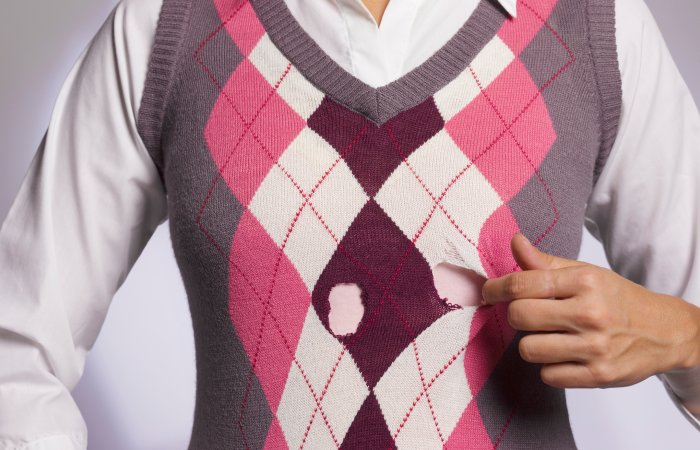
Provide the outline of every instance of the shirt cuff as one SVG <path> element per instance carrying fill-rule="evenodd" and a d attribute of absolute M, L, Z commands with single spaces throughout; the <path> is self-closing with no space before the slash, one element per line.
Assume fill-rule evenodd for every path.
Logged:
<path fill-rule="evenodd" d="M 38 438 L 36 440 L 26 441 L 27 440 L 17 441 L 0 438 L 0 450 L 87 450 L 87 436 L 83 433 L 76 432 L 71 434 L 54 435 Z"/>
<path fill-rule="evenodd" d="M 700 415 L 695 415 L 688 410 L 682 402 L 680 398 L 673 390 L 666 380 L 661 376 L 657 378 L 662 381 L 662 383 L 668 394 L 678 409 L 686 418 L 690 423 L 694 425 L 696 429 L 700 430 Z"/>

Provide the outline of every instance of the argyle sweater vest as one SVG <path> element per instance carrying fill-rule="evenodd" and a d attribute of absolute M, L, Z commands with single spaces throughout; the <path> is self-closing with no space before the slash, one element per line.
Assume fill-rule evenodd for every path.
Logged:
<path fill-rule="evenodd" d="M 617 131 L 621 101 L 620 80 L 615 43 L 613 0 L 519 0 L 516 19 L 491 0 L 483 0 L 457 33 L 424 63 L 384 87 L 371 88 L 335 63 L 301 27 L 282 0 L 165 0 L 160 14 L 137 125 L 167 192 L 169 226 L 174 253 L 189 301 L 196 349 L 196 403 L 190 449 L 466 449 L 575 449 L 564 391 L 541 382 L 538 365 L 522 360 L 517 346 L 522 334 L 507 323 L 507 305 L 467 306 L 447 302 L 436 290 L 431 270 L 442 261 L 469 269 L 487 279 L 520 270 L 510 251 L 511 235 L 520 230 L 541 250 L 568 258 L 578 257 L 586 201 L 605 163 Z M 359 288 L 363 312 L 354 332 L 335 333 L 329 322 L 331 290 L 342 283 Z"/>

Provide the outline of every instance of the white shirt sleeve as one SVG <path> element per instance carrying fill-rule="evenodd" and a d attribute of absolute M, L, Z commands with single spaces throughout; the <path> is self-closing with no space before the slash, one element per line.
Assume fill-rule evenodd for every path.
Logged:
<path fill-rule="evenodd" d="M 619 132 L 606 164 L 587 204 L 585 226 L 603 245 L 611 269 L 627 278 L 653 291 L 673 295 L 700 307 L 700 114 L 688 88 L 672 58 L 655 20 L 643 0 L 616 0 L 617 41 L 622 79 L 622 111 Z M 671 398 L 691 423 L 700 428 L 700 417 L 693 416 L 666 385 L 685 386 L 683 391 L 694 392 L 692 399 L 700 402 L 700 371 L 683 375 L 658 374 Z"/>
<path fill-rule="evenodd" d="M 112 299 L 154 231 L 167 217 L 166 195 L 155 166 L 137 132 L 135 123 L 161 3 L 157 0 L 120 0 L 72 67 L 61 88 L 53 108 L 48 126 L 0 229 L 0 450 L 68 450 L 85 449 L 87 444 L 86 424 L 70 392 L 82 376 L 87 354 L 94 344 Z"/>

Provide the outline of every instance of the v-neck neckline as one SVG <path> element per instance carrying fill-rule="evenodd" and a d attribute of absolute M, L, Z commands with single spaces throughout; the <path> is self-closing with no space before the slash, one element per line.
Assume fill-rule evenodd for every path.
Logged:
<path fill-rule="evenodd" d="M 401 112 L 421 104 L 464 71 L 480 51 L 497 34 L 507 15 L 491 0 L 480 0 L 474 11 L 454 35 L 440 48 L 419 65 L 397 79 L 376 88 L 367 84 L 343 68 L 320 47 L 299 24 L 283 0 L 248 0 L 273 43 L 299 72 L 326 95 L 346 107 L 364 116 L 379 126 Z"/>

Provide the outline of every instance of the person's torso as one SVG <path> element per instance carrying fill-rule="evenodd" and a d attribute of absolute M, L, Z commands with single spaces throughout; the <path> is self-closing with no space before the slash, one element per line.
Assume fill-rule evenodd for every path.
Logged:
<path fill-rule="evenodd" d="M 510 237 L 519 230 L 543 251 L 574 259 L 579 253 L 585 203 L 608 153 L 619 112 L 619 83 L 612 30 L 613 0 L 531 0 L 518 2 L 518 17 L 513 19 L 488 0 L 483 0 L 458 33 L 427 61 L 386 86 L 372 88 L 342 69 L 311 40 L 280 0 L 164 0 L 138 128 L 158 166 L 168 193 L 169 223 L 173 247 L 190 302 L 197 354 L 197 400 L 190 449 L 276 448 L 576 448 L 569 424 L 564 391 L 541 382 L 538 365 L 522 361 L 517 348 L 521 334 L 507 324 L 507 303 L 493 306 L 456 305 L 440 297 L 433 282 L 433 268 L 444 261 L 492 279 L 520 269 L 510 253 Z M 354 286 L 361 312 L 351 332 L 336 333 L 330 319 L 334 287 Z"/>

